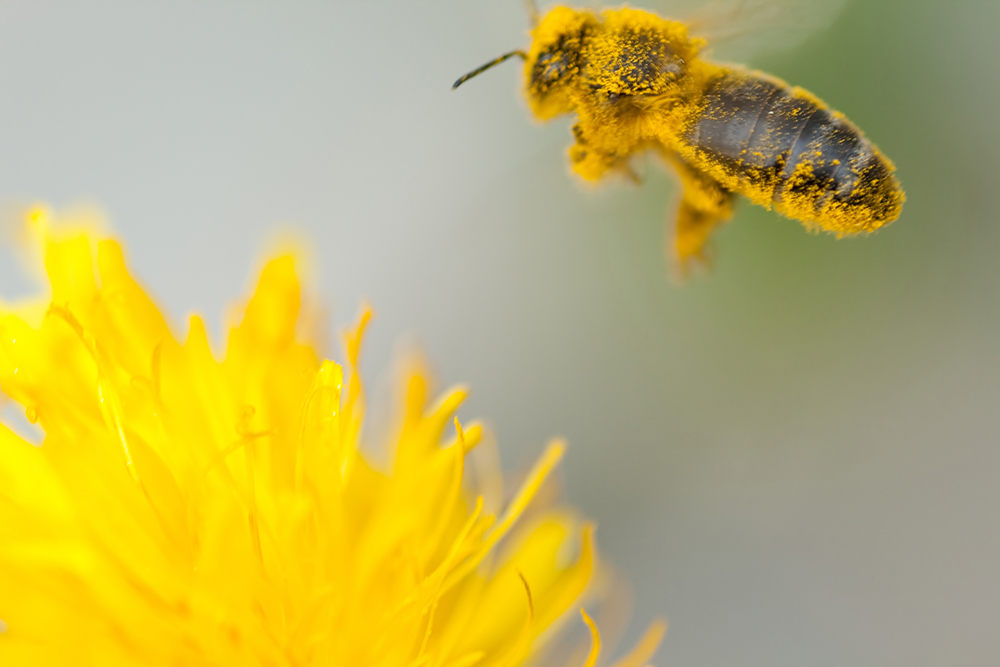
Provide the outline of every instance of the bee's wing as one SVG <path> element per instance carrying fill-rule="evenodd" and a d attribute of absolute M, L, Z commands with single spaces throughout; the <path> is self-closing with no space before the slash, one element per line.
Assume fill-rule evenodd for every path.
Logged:
<path fill-rule="evenodd" d="M 706 38 L 714 55 L 730 59 L 746 59 L 763 52 L 773 52 L 791 49 L 806 41 L 814 34 L 828 27 L 835 19 L 845 4 L 845 0 L 714 0 L 693 9 L 686 19 L 691 33 Z"/>
<path fill-rule="evenodd" d="M 729 60 L 747 60 L 761 53 L 791 49 L 805 41 L 813 34 L 830 25 L 845 4 L 845 0 L 641 0 L 635 4 L 663 17 L 680 21 L 688 25 L 690 34 L 707 39 L 712 56 Z M 608 6 L 607 1 L 586 0 L 586 4 L 596 11 Z"/>

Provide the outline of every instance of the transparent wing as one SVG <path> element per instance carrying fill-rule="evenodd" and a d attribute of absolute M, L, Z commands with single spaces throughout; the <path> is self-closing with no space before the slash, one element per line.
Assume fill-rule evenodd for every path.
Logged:
<path fill-rule="evenodd" d="M 710 57 L 732 60 L 744 61 L 763 53 L 783 51 L 794 48 L 830 25 L 846 3 L 846 0 L 637 0 L 632 6 L 654 12 L 663 17 L 681 21 L 688 25 L 691 34 L 704 38 L 708 41 Z M 583 4 L 595 10 L 619 6 L 598 0 L 584 0 Z M 543 14 L 549 7 L 543 3 L 541 10 Z"/>
<path fill-rule="evenodd" d="M 828 27 L 835 19 L 845 4 L 845 0 L 713 0 L 708 4 L 694 7 L 686 19 L 692 33 L 707 39 L 714 56 L 735 59 L 745 59 L 761 53 L 782 51 L 794 48 Z M 666 0 L 653 0 L 659 4 Z"/>

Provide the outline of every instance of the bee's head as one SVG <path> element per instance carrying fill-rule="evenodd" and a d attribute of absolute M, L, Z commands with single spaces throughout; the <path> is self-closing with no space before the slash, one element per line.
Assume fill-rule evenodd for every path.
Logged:
<path fill-rule="evenodd" d="M 665 95 L 677 88 L 687 73 L 687 66 L 697 55 L 701 42 L 689 39 L 684 24 L 664 20 L 649 13 L 633 9 L 609 10 L 600 17 L 590 11 L 556 7 L 543 18 L 532 31 L 532 44 L 528 51 L 515 50 L 503 55 L 463 76 L 454 85 L 455 89 L 467 80 L 515 56 L 525 60 L 526 91 L 529 104 L 537 117 L 544 120 L 573 111 L 578 104 L 597 103 L 597 108 L 614 105 L 623 98 L 639 98 Z"/>
<path fill-rule="evenodd" d="M 469 79 L 515 56 L 524 59 L 527 82 L 527 96 L 533 110 L 542 120 L 573 110 L 568 95 L 570 88 L 578 78 L 581 68 L 580 58 L 581 46 L 599 23 L 597 17 L 590 12 L 573 10 L 565 7 L 557 7 L 545 16 L 532 31 L 533 40 L 529 51 L 515 50 L 502 55 L 461 77 L 453 85 L 453 90 Z"/>
<path fill-rule="evenodd" d="M 584 43 L 595 31 L 599 23 L 595 15 L 586 11 L 580 11 L 558 6 L 545 16 L 532 32 L 533 41 L 525 59 L 525 70 L 527 82 L 527 96 L 532 109 L 539 118 L 546 119 L 571 111 L 573 107 L 569 95 L 585 64 L 581 62 L 581 50 Z"/>

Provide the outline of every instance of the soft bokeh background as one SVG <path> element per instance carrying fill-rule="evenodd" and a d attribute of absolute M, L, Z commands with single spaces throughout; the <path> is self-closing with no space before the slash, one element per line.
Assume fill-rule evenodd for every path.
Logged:
<path fill-rule="evenodd" d="M 1000 652 L 1000 235 L 997 175 L 1000 162 L 999 4 L 993 0 L 857 0 L 793 51 L 759 51 L 750 63 L 812 90 L 849 115 L 895 162 L 910 197 L 900 222 L 870 238 L 844 241 L 807 234 L 799 225 L 745 205 L 717 239 L 715 268 L 680 288 L 667 282 L 662 252 L 664 218 L 674 190 L 670 179 L 650 164 L 642 188 L 616 184 L 590 194 L 566 176 L 567 122 L 534 125 L 517 93 L 519 68 L 510 63 L 454 93 L 448 87 L 459 74 L 523 42 L 526 22 L 519 0 L 315 2 L 4 1 L 0 3 L 0 202 L 100 203 L 126 243 L 131 265 L 184 329 L 183 314 L 197 309 L 218 326 L 225 305 L 242 293 L 279 223 L 310 239 L 319 290 L 344 325 L 367 296 L 379 311 L 364 356 L 368 375 L 384 374 L 399 336 L 414 331 L 446 383 L 468 381 L 476 392 L 462 415 L 489 417 L 508 467 L 525 463 L 556 433 L 570 438 L 565 474 L 570 498 L 599 521 L 600 547 L 636 584 L 633 636 L 658 611 L 672 621 L 657 664 L 706 666 L 897 665 L 992 665 Z M 0 291 L 9 297 L 28 290 L 6 246 L 0 255 Z"/>

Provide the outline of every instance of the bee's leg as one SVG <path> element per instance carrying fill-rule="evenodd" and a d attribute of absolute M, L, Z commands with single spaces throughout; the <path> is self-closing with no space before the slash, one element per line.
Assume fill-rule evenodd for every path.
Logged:
<path fill-rule="evenodd" d="M 732 217 L 734 195 L 717 181 L 673 156 L 667 160 L 675 166 L 680 178 L 682 190 L 674 227 L 674 233 L 668 237 L 667 252 L 677 264 L 683 272 L 691 260 L 705 260 L 705 245 L 714 229 Z"/>
<path fill-rule="evenodd" d="M 573 171 L 586 180 L 596 182 L 605 176 L 608 172 L 615 171 L 622 173 L 634 183 L 639 183 L 639 177 L 632 169 L 628 161 L 627 155 L 623 157 L 620 153 L 604 150 L 586 137 L 580 123 L 576 123 L 572 129 L 576 142 L 569 148 L 569 157 Z"/>
<path fill-rule="evenodd" d="M 637 186 L 643 184 L 643 178 L 636 172 L 631 163 L 627 161 L 623 161 L 618 168 L 631 183 Z"/>

